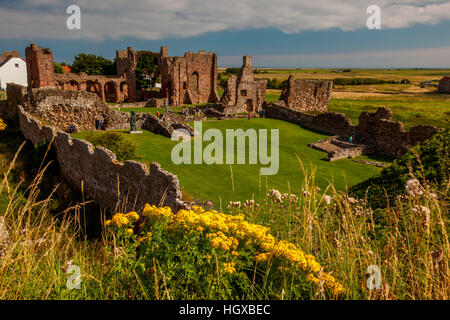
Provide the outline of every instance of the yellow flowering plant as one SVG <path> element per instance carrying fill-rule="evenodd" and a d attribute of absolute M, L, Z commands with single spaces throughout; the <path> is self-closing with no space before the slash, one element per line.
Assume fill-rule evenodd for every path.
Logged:
<path fill-rule="evenodd" d="M 200 207 L 195 206 L 190 210 L 181 210 L 174 214 L 170 208 L 146 205 L 142 212 L 141 220 L 136 213 L 117 214 L 105 223 L 127 240 L 135 255 L 136 266 L 141 266 L 142 276 L 146 278 L 149 290 L 163 285 L 156 279 L 163 274 L 165 281 L 164 286 L 170 288 L 170 292 L 183 296 L 187 290 L 202 294 L 201 298 L 241 298 L 246 295 L 250 298 L 266 298 L 278 296 L 287 283 L 292 283 L 290 290 L 294 298 L 301 298 L 320 288 L 332 298 L 339 298 L 346 291 L 341 283 L 329 273 L 316 261 L 314 256 L 304 253 L 301 248 L 290 242 L 276 239 L 265 226 L 249 223 L 242 214 L 232 215 L 221 213 L 214 210 L 207 211 Z M 138 234 L 131 233 L 133 226 L 139 219 Z M 254 292 L 259 288 L 259 292 L 264 292 L 264 296 L 255 296 Z M 147 272 L 153 272 L 155 277 L 149 277 Z"/>
<path fill-rule="evenodd" d="M 4 131 L 5 130 L 7 126 L 4 122 L 2 118 L 0 118 L 0 131 Z"/>

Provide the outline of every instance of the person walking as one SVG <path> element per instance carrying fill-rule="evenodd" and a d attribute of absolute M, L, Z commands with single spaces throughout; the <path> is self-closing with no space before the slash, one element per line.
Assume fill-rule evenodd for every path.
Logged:
<path fill-rule="evenodd" d="M 248 115 L 248 120 L 251 120 L 251 112 L 249 112 Z"/>

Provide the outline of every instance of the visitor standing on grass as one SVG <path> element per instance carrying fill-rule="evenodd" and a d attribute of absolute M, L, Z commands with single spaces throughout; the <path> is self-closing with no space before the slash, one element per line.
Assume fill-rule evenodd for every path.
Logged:
<path fill-rule="evenodd" d="M 167 105 L 165 108 L 165 112 L 168 113 L 169 112 L 169 108 Z"/>
<path fill-rule="evenodd" d="M 263 119 L 265 115 L 265 110 L 263 109 L 262 108 L 261 115 Z"/>
<path fill-rule="evenodd" d="M 248 115 L 248 120 L 251 120 L 251 112 L 249 112 Z"/>
<path fill-rule="evenodd" d="M 352 143 L 353 143 L 353 138 L 351 135 L 349 138 L 349 142 Z"/>
<path fill-rule="evenodd" d="M 156 112 L 156 117 L 159 118 L 159 111 Z"/>

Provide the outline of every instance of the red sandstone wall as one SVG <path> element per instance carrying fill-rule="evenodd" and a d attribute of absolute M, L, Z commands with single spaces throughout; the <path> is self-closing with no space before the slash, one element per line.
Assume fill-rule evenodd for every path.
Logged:
<path fill-rule="evenodd" d="M 55 86 L 54 73 L 53 55 L 50 49 L 43 49 L 36 45 L 34 43 L 25 49 L 27 66 L 28 81 L 28 85 L 33 88 L 37 88 L 49 86 Z"/>

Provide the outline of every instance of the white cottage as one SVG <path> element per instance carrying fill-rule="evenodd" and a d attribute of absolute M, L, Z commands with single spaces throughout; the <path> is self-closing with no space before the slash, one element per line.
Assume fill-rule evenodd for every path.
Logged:
<path fill-rule="evenodd" d="M 7 83 L 13 83 L 21 85 L 26 86 L 28 85 L 27 78 L 27 68 L 25 60 L 19 57 L 8 56 L 0 59 L 0 89 L 6 90 Z"/>

